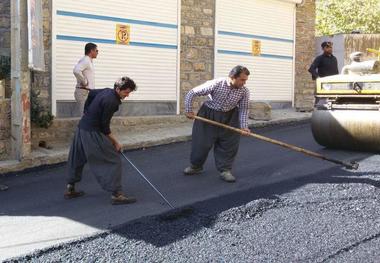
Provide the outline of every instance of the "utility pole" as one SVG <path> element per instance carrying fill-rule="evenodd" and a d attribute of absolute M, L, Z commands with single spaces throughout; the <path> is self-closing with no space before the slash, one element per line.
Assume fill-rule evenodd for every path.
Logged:
<path fill-rule="evenodd" d="M 12 0 L 11 3 L 11 85 L 12 89 L 11 104 L 11 134 L 12 158 L 20 161 L 31 152 L 30 103 L 30 72 L 28 66 L 28 23 L 27 0 Z"/>

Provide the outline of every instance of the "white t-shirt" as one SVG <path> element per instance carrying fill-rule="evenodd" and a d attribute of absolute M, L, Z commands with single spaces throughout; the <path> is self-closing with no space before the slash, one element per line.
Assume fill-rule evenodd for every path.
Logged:
<path fill-rule="evenodd" d="M 94 66 L 92 60 L 89 56 L 85 55 L 85 56 L 81 58 L 75 66 L 73 72 L 77 80 L 77 84 L 76 87 L 85 87 L 89 89 L 95 89 L 95 73 Z"/>

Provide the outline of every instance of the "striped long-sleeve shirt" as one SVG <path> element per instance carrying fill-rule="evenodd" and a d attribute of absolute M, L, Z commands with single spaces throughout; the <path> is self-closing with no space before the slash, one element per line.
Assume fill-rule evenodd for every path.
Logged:
<path fill-rule="evenodd" d="M 193 100 L 195 96 L 208 96 L 209 99 L 205 102 L 206 106 L 214 110 L 226 112 L 231 110 L 237 106 L 239 107 L 239 112 L 240 128 L 248 128 L 248 117 L 249 91 L 246 87 L 238 88 L 232 87 L 228 78 L 219 78 L 207 82 L 190 90 L 186 96 L 185 101 L 185 112 L 192 112 L 192 108 Z"/>

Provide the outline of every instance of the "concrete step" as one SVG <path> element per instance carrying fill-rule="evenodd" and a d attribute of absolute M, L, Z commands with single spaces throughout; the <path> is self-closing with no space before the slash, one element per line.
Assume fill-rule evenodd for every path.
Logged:
<path fill-rule="evenodd" d="M 135 130 L 142 130 L 151 129 L 152 127 L 157 128 L 178 125 L 188 121 L 184 115 L 168 115 L 164 116 L 140 116 L 118 117 L 114 117 L 111 122 L 111 131 L 116 134 L 121 134 Z M 53 120 L 53 124 L 48 129 L 32 126 L 32 148 L 34 149 L 38 148 L 41 142 L 45 142 L 47 146 L 51 145 L 70 142 L 73 137 L 76 128 L 80 119 L 81 118 L 58 118 Z"/>

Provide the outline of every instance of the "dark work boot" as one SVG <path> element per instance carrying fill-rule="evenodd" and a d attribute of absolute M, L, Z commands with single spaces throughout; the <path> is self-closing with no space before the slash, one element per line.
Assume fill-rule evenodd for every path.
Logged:
<path fill-rule="evenodd" d="M 70 199 L 80 197 L 84 195 L 84 192 L 82 191 L 76 191 L 75 189 L 75 185 L 71 184 L 69 184 L 68 183 L 67 188 L 64 194 L 64 198 L 66 199 Z"/>
<path fill-rule="evenodd" d="M 113 205 L 119 205 L 135 203 L 137 201 L 135 197 L 129 196 L 129 197 L 127 196 L 123 193 L 119 191 L 117 192 L 112 194 L 111 199 L 112 206 Z"/>

